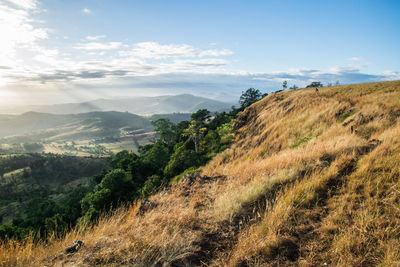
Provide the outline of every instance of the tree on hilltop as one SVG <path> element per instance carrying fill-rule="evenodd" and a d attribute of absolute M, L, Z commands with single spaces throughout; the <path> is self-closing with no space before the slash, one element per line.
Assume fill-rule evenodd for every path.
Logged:
<path fill-rule="evenodd" d="M 286 80 L 282 83 L 282 87 L 284 91 L 285 90 L 287 89 L 287 84 L 288 84 Z"/>
<path fill-rule="evenodd" d="M 323 84 L 322 83 L 318 81 L 319 82 L 313 82 L 310 84 L 306 86 L 306 88 L 315 87 L 323 87 Z"/>
<path fill-rule="evenodd" d="M 263 95 L 258 89 L 250 88 L 245 91 L 243 91 L 241 96 L 240 97 L 239 104 L 240 104 L 242 109 L 243 109 L 249 106 L 254 103 L 263 98 Z"/>

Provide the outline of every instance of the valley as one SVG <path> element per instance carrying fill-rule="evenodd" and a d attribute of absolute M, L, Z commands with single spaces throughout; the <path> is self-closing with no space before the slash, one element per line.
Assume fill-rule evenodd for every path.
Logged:
<path fill-rule="evenodd" d="M 189 114 L 200 109 L 207 109 L 211 111 L 222 111 L 231 109 L 231 104 L 189 95 L 178 95 L 176 96 L 144 97 L 119 99 L 104 99 L 86 103 L 64 104 L 48 106 L 34 106 L 18 107 L 19 112 L 26 110 L 26 113 L 9 115 L 18 110 L 8 109 L 0 110 L 10 114 L 0 114 L 0 154 L 41 152 L 81 156 L 109 156 L 124 150 L 132 151 L 137 153 L 139 147 L 150 143 L 157 137 L 151 122 L 161 118 L 166 118 L 175 123 L 191 119 Z"/>
<path fill-rule="evenodd" d="M 177 123 L 190 118 L 190 113 L 155 114 L 151 116 L 140 116 L 124 112 L 95 112 L 78 114 L 58 115 L 45 113 L 31 112 L 18 115 L 0 115 L 0 153 L 6 154 L 15 153 L 22 153 L 39 152 L 81 156 L 109 156 L 123 150 L 135 151 L 137 154 L 139 146 L 145 145 L 150 143 L 157 137 L 151 121 L 161 118 L 167 118 Z"/>

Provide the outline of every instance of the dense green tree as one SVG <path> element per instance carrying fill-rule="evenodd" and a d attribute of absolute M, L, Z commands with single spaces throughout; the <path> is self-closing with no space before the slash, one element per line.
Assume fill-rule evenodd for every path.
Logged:
<path fill-rule="evenodd" d="M 125 182 L 125 172 L 121 169 L 116 169 L 108 172 L 104 177 L 98 186 L 102 189 L 109 189 L 113 192 L 116 192 L 120 190 L 120 186 L 124 184 Z"/>
<path fill-rule="evenodd" d="M 213 154 L 213 155 L 219 151 L 220 145 L 220 137 L 217 132 L 216 130 L 209 130 L 206 136 L 204 137 L 202 145 L 207 146 L 207 149 L 209 153 Z"/>
<path fill-rule="evenodd" d="M 61 214 L 57 213 L 51 217 L 48 217 L 44 219 L 44 227 L 45 231 L 49 233 L 58 232 L 64 232 L 68 227 L 68 225 Z"/>
<path fill-rule="evenodd" d="M 155 142 L 150 149 L 143 154 L 143 161 L 144 163 L 149 165 L 152 169 L 152 173 L 157 174 L 161 174 L 164 168 L 168 162 L 169 160 L 170 154 L 168 149 L 165 145 L 160 142 Z"/>
<path fill-rule="evenodd" d="M 189 127 L 190 122 L 188 121 L 183 121 L 179 123 L 178 123 L 175 128 L 175 139 L 174 146 L 178 143 L 185 142 L 188 138 L 188 137 L 184 135 L 185 130 Z"/>
<path fill-rule="evenodd" d="M 110 189 L 106 188 L 102 188 L 97 190 L 92 193 L 87 194 L 81 201 L 82 209 L 82 211 L 84 215 L 84 219 L 88 222 L 90 222 L 96 220 L 101 213 L 103 211 L 107 209 L 111 206 L 112 202 L 112 194 Z"/>
<path fill-rule="evenodd" d="M 194 150 L 187 149 L 186 145 L 182 144 L 176 148 L 174 152 L 171 156 L 171 158 L 168 164 L 165 168 L 164 172 L 165 176 L 172 178 L 173 177 L 179 174 L 185 170 L 186 169 L 192 166 L 199 166 L 201 161 L 201 157 L 200 159 L 198 152 L 197 154 Z"/>
<path fill-rule="evenodd" d="M 318 81 L 319 82 L 313 82 L 310 84 L 306 86 L 306 88 L 315 87 L 323 87 L 323 84 L 322 83 Z"/>
<path fill-rule="evenodd" d="M 127 150 L 123 150 L 119 152 L 113 157 L 113 158 L 111 162 L 112 167 L 115 168 L 125 168 L 125 164 L 123 164 L 123 160 L 129 157 L 130 155 L 128 151 Z"/>
<path fill-rule="evenodd" d="M 92 193 L 89 193 L 82 199 L 81 204 L 82 211 L 85 215 L 86 219 L 93 220 L 97 215 L 111 207 L 116 207 L 120 201 L 121 202 L 127 201 L 133 199 L 135 190 L 135 186 L 132 180 L 128 178 L 124 170 L 120 169 L 115 169 L 110 171 L 105 175 L 101 181 L 96 187 Z"/>
<path fill-rule="evenodd" d="M 174 124 L 168 119 L 164 118 L 160 118 L 155 121 L 152 122 L 153 126 L 155 126 L 155 131 L 159 133 L 160 137 L 160 141 L 163 142 L 169 146 L 173 145 L 174 141 L 175 133 L 175 124 Z"/>
<path fill-rule="evenodd" d="M 207 128 L 210 130 L 215 130 L 222 124 L 230 122 L 233 118 L 234 117 L 230 115 L 225 112 L 218 113 L 220 112 L 216 112 L 213 117 L 211 121 L 208 123 Z"/>
<path fill-rule="evenodd" d="M 141 190 L 141 197 L 146 197 L 155 192 L 159 189 L 162 185 L 167 183 L 167 180 L 158 175 L 153 175 L 147 178 L 145 183 Z"/>
<path fill-rule="evenodd" d="M 202 126 L 204 126 L 204 124 L 202 122 L 194 120 L 192 120 L 189 125 L 187 129 L 184 131 L 184 135 L 189 137 L 193 142 L 195 147 L 195 152 L 200 152 L 201 148 L 201 143 L 207 131 L 207 128 Z"/>
<path fill-rule="evenodd" d="M 217 128 L 218 135 L 220 136 L 221 141 L 220 141 L 222 145 L 226 145 L 230 144 L 233 140 L 233 124 L 231 123 L 225 123 L 223 124 Z"/>
<path fill-rule="evenodd" d="M 22 239 L 28 235 L 31 229 L 27 228 L 24 228 L 9 224 L 3 224 L 1 225 L 0 226 L 0 238 L 1 240 L 12 239 Z"/>
<path fill-rule="evenodd" d="M 87 186 L 82 186 L 75 188 L 72 192 L 63 199 L 61 203 L 63 204 L 62 211 L 63 209 L 62 214 L 66 215 L 64 216 L 65 220 L 68 225 L 75 225 L 79 217 L 81 216 L 82 212 L 81 204 L 80 202 L 89 191 L 91 189 Z"/>
<path fill-rule="evenodd" d="M 258 89 L 250 88 L 243 92 L 242 91 L 242 95 L 240 97 L 239 102 L 241 106 L 242 110 L 243 109 L 247 107 L 261 99 L 262 99 L 263 95 Z"/>
<path fill-rule="evenodd" d="M 211 112 L 206 109 L 201 109 L 191 115 L 191 119 L 192 121 L 194 120 L 200 122 L 204 122 L 209 118 L 211 117 L 210 113 Z"/>

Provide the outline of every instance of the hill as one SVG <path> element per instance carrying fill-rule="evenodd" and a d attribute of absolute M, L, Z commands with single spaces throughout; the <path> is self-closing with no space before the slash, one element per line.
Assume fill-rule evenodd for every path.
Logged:
<path fill-rule="evenodd" d="M 44 138 L 50 138 L 62 133 L 63 140 L 72 140 L 81 138 L 85 138 L 89 135 L 93 138 L 97 138 L 112 135 L 119 134 L 119 129 L 123 127 L 130 127 L 134 130 L 143 129 L 151 129 L 152 126 L 148 120 L 140 116 L 128 113 L 116 112 L 94 112 L 78 114 L 61 115 L 33 112 L 28 112 L 20 115 L 3 115 L 0 119 L 0 137 L 16 135 L 21 135 L 30 133 L 32 141 L 36 139 L 34 132 L 38 135 L 48 135 Z"/>
<path fill-rule="evenodd" d="M 124 149 L 137 149 L 139 145 L 143 145 L 149 142 L 150 139 L 154 137 L 153 128 L 149 119 L 137 115 L 124 112 L 93 112 L 78 114 L 58 115 L 45 113 L 29 112 L 19 115 L 2 115 L 0 118 L 0 143 L 4 151 L 19 152 L 49 152 L 61 154 L 65 153 L 84 156 L 93 155 L 104 155 Z"/>
<path fill-rule="evenodd" d="M 0 115 L 0 153 L 7 154 L 27 152 L 46 152 L 60 154 L 65 154 L 82 156 L 97 155 L 107 155 L 113 152 L 115 153 L 125 149 L 137 152 L 138 146 L 147 144 L 156 137 L 153 126 L 151 122 L 161 118 L 167 119 L 174 123 L 178 123 L 186 120 L 190 121 L 191 113 L 181 113 L 155 114 L 151 116 L 141 116 L 125 112 L 120 112 L 111 111 L 107 112 L 93 112 L 77 114 L 69 114 L 65 115 L 34 112 L 29 112 L 19 115 Z"/>
<path fill-rule="evenodd" d="M 86 113 L 96 111 L 112 111 L 127 112 L 135 114 L 146 115 L 181 112 L 186 113 L 191 113 L 196 111 L 199 109 L 207 109 L 211 111 L 220 111 L 229 110 L 234 103 L 226 103 L 202 97 L 195 96 L 188 94 L 181 94 L 183 95 L 178 95 L 150 97 L 126 97 L 119 99 L 101 99 L 79 103 L 73 103 L 50 105 L 35 105 L 18 107 L 11 109 L 0 110 L 1 113 L 17 113 L 33 111 L 42 113 L 61 114 L 69 114 Z"/>
<path fill-rule="evenodd" d="M 274 93 L 247 108 L 235 122 L 235 140 L 230 148 L 219 154 L 202 169 L 201 176 L 188 178 L 149 198 L 152 204 L 141 216 L 138 212 L 140 204 L 133 204 L 102 218 L 94 228 L 78 229 L 45 245 L 28 241 L 21 245 L 5 243 L 0 251 L 0 262 L 6 265 L 65 265 L 88 266 L 98 265 L 149 266 L 307 266 L 395 266 L 400 264 L 400 254 L 397 249 L 400 245 L 399 217 L 400 187 L 400 81 L 319 88 L 319 93 L 312 88 Z M 76 239 L 84 240 L 84 246 L 75 254 L 66 256 L 62 250 Z"/>

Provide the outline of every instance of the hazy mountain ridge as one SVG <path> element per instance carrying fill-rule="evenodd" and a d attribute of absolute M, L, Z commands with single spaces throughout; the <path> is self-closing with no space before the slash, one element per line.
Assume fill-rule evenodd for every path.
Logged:
<path fill-rule="evenodd" d="M 199 109 L 207 109 L 211 111 L 222 111 L 229 110 L 234 103 L 228 103 L 188 94 L 183 94 L 179 95 L 150 97 L 129 97 L 118 99 L 99 99 L 85 102 L 48 105 L 33 105 L 17 107 L 16 108 L 0 109 L 0 113 L 15 114 L 32 111 L 44 113 L 59 114 L 72 114 L 85 113 L 97 111 L 111 111 L 128 112 L 141 115 L 150 115 L 154 114 L 179 112 L 190 113 L 197 111 Z"/>
<path fill-rule="evenodd" d="M 160 118 L 165 118 L 170 120 L 176 124 L 184 120 L 190 120 L 191 113 L 183 113 L 155 114 L 151 116 L 141 116 L 125 112 L 107 111 L 109 112 L 93 112 L 77 114 L 69 114 L 65 115 L 34 112 L 31 111 L 20 115 L 0 115 L 0 153 L 10 154 L 14 153 L 35 152 L 46 152 L 60 154 L 87 156 L 91 155 L 100 156 L 109 155 L 111 152 L 115 153 L 124 149 L 136 151 L 140 145 L 148 144 L 155 136 L 154 128 L 151 122 Z"/>
<path fill-rule="evenodd" d="M 97 132 L 102 132 L 111 134 L 116 133 L 119 128 L 128 126 L 134 129 L 146 129 L 148 130 L 153 129 L 149 120 L 134 114 L 119 112 L 94 112 L 78 114 L 59 115 L 53 114 L 33 112 L 28 112 L 20 115 L 3 115 L 0 119 L 0 137 L 3 137 L 15 135 L 20 135 L 52 130 L 60 133 L 64 132 L 68 129 L 73 129 L 78 130 L 82 133 L 85 131 Z"/>

